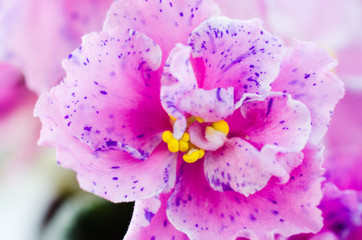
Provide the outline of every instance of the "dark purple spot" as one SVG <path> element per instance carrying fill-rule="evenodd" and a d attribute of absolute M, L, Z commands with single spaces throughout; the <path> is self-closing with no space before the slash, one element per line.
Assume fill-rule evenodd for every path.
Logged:
<path fill-rule="evenodd" d="M 89 131 L 91 131 L 92 127 L 84 127 L 84 130 Z"/>
<path fill-rule="evenodd" d="M 267 117 L 269 114 L 270 113 L 273 102 L 273 98 L 270 98 L 268 102 L 268 107 L 267 112 L 265 117 Z"/>
<path fill-rule="evenodd" d="M 147 219 L 150 223 L 155 214 L 151 212 L 146 210 L 145 208 L 144 211 L 145 213 L 144 214 L 146 219 Z"/>
<path fill-rule="evenodd" d="M 118 180 L 118 177 L 114 177 L 111 179 L 115 180 Z"/>
<path fill-rule="evenodd" d="M 106 95 L 107 95 L 107 92 L 102 90 L 103 91 L 100 91 L 101 94 Z"/>
<path fill-rule="evenodd" d="M 249 217 L 251 221 L 256 221 L 257 220 L 255 216 L 252 214 L 250 214 Z"/>
<path fill-rule="evenodd" d="M 110 140 L 106 142 L 106 143 L 108 147 L 117 146 L 118 143 L 119 142 Z"/>
<path fill-rule="evenodd" d="M 224 192 L 229 191 L 235 191 L 229 186 L 231 185 L 227 184 L 221 183 L 222 188 Z"/>
<path fill-rule="evenodd" d="M 310 74 L 305 74 L 304 78 L 307 79 L 310 77 Z"/>
<path fill-rule="evenodd" d="M 273 215 L 278 215 L 280 213 L 278 211 L 274 210 L 272 212 Z"/>
<path fill-rule="evenodd" d="M 223 101 L 220 95 L 221 88 L 217 88 L 217 100 L 219 101 Z"/>

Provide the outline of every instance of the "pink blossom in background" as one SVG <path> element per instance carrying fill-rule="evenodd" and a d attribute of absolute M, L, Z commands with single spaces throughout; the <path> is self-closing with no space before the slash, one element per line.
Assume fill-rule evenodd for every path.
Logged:
<path fill-rule="evenodd" d="M 17 104 L 18 97 L 24 92 L 24 78 L 21 72 L 15 67 L 8 63 L 4 62 L 0 62 L 0 80 L 2 92 L 0 95 L 0 119 Z"/>
<path fill-rule="evenodd" d="M 328 183 L 324 185 L 323 194 L 324 196 L 319 207 L 323 211 L 324 225 L 320 233 L 315 235 L 309 234 L 302 234 L 288 238 L 291 240 L 306 240 L 308 239 L 313 240 L 324 239 L 355 240 L 360 239 L 362 228 L 362 208 L 361 210 L 362 197 L 361 193 L 351 190 L 340 191 L 335 185 Z"/>
<path fill-rule="evenodd" d="M 3 27 L 0 31 L 0 59 L 4 61 L 10 61 L 20 69 L 24 74 L 27 85 L 30 89 L 38 94 L 48 91 L 53 86 L 57 84 L 66 75 L 61 66 L 61 60 L 67 56 L 71 50 L 79 46 L 81 36 L 88 32 L 100 30 L 107 10 L 110 6 L 112 0 L 65 0 L 59 1 L 37 0 L 0 0 L 0 22 Z"/>
<path fill-rule="evenodd" d="M 252 239 L 271 239 L 275 234 L 287 237 L 299 233 L 318 232 L 322 227 L 321 213 L 317 206 L 322 198 L 321 181 L 322 148 L 320 142 L 327 130 L 334 107 L 344 93 L 341 81 L 331 71 L 337 64 L 323 49 L 314 44 L 295 41 L 292 47 L 284 47 L 281 41 L 263 29 L 259 20 L 245 21 L 213 16 L 218 13 L 217 6 L 210 1 L 115 1 L 109 11 L 102 32 L 84 35 L 81 46 L 71 53 L 62 65 L 68 74 L 61 83 L 39 99 L 35 112 L 43 124 L 40 143 L 56 147 L 58 163 L 77 172 L 77 178 L 82 188 L 114 202 L 137 200 L 132 222 L 125 239 L 212 239 L 245 237 Z M 187 157 L 195 153 L 198 157 L 190 161 Z M 185 153 L 177 152 L 186 143 Z"/>

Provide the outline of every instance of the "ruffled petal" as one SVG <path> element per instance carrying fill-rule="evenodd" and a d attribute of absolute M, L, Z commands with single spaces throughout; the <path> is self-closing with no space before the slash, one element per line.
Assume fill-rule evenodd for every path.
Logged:
<path fill-rule="evenodd" d="M 148 239 L 153 240 L 188 240 L 189 238 L 183 233 L 175 229 L 168 219 L 166 215 L 167 204 L 167 200 L 170 194 L 162 194 L 158 197 L 144 200 L 140 200 L 136 201 L 133 216 L 127 233 L 124 238 L 124 240 L 144 240 Z"/>
<path fill-rule="evenodd" d="M 180 44 L 173 49 L 167 61 L 162 78 L 161 97 L 161 103 L 167 113 L 171 116 L 177 118 L 174 128 L 175 137 L 179 139 L 186 128 L 186 120 L 185 115 L 191 115 L 203 118 L 205 121 L 210 122 L 217 121 L 225 118 L 233 112 L 234 108 L 234 102 L 233 89 L 216 88 L 208 90 L 200 89 L 190 60 L 190 56 L 191 48 Z"/>
<path fill-rule="evenodd" d="M 235 102 L 239 101 L 244 93 L 256 93 L 265 94 L 270 88 L 270 83 L 274 80 L 278 73 L 280 64 L 282 57 L 282 46 L 280 41 L 267 32 L 262 29 L 260 20 L 251 20 L 247 21 L 233 20 L 223 17 L 214 17 L 205 21 L 193 31 L 189 39 L 189 44 L 192 48 L 192 54 L 194 58 L 201 58 L 203 66 L 203 75 L 205 79 L 202 87 L 205 89 L 211 89 L 219 87 L 225 88 L 234 87 Z"/>
<path fill-rule="evenodd" d="M 294 100 L 288 95 L 277 93 L 271 93 L 268 97 L 256 99 L 246 99 L 243 103 L 240 109 L 240 112 L 236 111 L 230 118 L 225 120 L 229 122 L 230 128 L 230 135 L 242 137 L 253 144 L 256 148 L 261 149 L 264 145 L 269 144 L 278 147 L 280 151 L 286 152 L 301 151 L 307 142 L 311 131 L 310 116 L 308 109 L 300 102 Z"/>
<path fill-rule="evenodd" d="M 83 45 L 69 55 L 68 59 L 63 62 L 67 75 L 63 82 L 55 88 L 54 93 L 58 101 L 64 122 L 76 137 L 96 150 L 120 149 L 129 152 L 135 157 L 141 159 L 146 159 L 160 142 L 162 131 L 171 127 L 167 115 L 163 110 L 159 100 L 160 89 L 159 72 L 154 72 L 159 68 L 161 61 L 161 52 L 159 47 L 151 40 L 144 35 L 134 31 L 125 32 L 119 29 L 115 29 L 108 32 L 92 33 L 83 37 Z"/>
<path fill-rule="evenodd" d="M 189 35 L 193 29 L 206 19 L 220 12 L 217 5 L 212 2 L 212 0 L 202 0 L 198 1 L 190 0 L 181 0 L 163 1 L 154 0 L 150 1 L 146 0 L 116 0 L 109 11 L 104 25 L 104 29 L 111 29 L 117 27 L 122 26 L 142 32 L 156 42 L 162 49 L 164 62 L 176 43 L 181 43 L 186 44 Z"/>
<path fill-rule="evenodd" d="M 172 153 L 167 150 L 165 145 L 159 145 L 153 152 L 149 158 L 143 161 L 134 158 L 128 153 L 121 151 L 94 151 L 87 145 L 74 136 L 74 133 L 62 120 L 59 103 L 56 98 L 53 90 L 49 93 L 42 95 L 35 108 L 35 115 L 41 118 L 43 126 L 39 143 L 45 145 L 56 147 L 57 151 L 57 163 L 65 167 L 72 169 L 77 173 L 78 182 L 83 189 L 114 202 L 131 201 L 138 199 L 148 198 L 158 194 L 165 188 L 173 187 L 175 180 L 177 154 Z"/>
<path fill-rule="evenodd" d="M 322 196 L 320 183 L 322 171 L 320 167 L 322 156 L 320 149 L 311 145 L 304 150 L 305 157 L 302 164 L 291 173 L 291 180 L 285 185 L 278 184 L 273 180 L 262 190 L 246 198 L 238 193 L 230 191 L 221 193 L 212 189 L 207 182 L 203 173 L 203 162 L 199 161 L 193 164 L 184 164 L 179 173 L 175 189 L 168 202 L 167 214 L 170 221 L 176 228 L 186 233 L 190 239 L 220 239 L 220 235 L 226 239 L 235 239 L 239 237 L 246 237 L 252 239 L 272 239 L 276 233 L 287 237 L 296 234 L 304 232 L 318 232 L 322 226 L 321 212 L 316 208 Z"/>
<path fill-rule="evenodd" d="M 325 50 L 312 43 L 304 43 L 296 41 L 295 46 L 286 53 L 282 63 L 279 75 L 271 85 L 273 90 L 291 94 L 294 99 L 300 101 L 306 105 L 310 112 L 311 116 L 312 130 L 310 138 L 313 143 L 318 143 L 327 131 L 331 115 L 336 104 L 344 95 L 343 83 L 333 74 L 329 72 L 336 65 L 336 61 L 330 57 Z"/>
<path fill-rule="evenodd" d="M 276 153 L 270 149 L 260 152 L 249 143 L 239 138 L 234 138 L 229 140 L 228 140 L 222 148 L 216 151 L 206 153 L 204 166 L 206 178 L 213 189 L 220 191 L 233 191 L 238 192 L 246 196 L 253 194 L 263 188 L 267 183 L 273 174 L 280 175 L 285 174 L 276 160 Z"/>

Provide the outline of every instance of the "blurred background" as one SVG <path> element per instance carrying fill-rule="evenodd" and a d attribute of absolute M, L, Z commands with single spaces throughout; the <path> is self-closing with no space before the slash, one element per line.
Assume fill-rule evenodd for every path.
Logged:
<path fill-rule="evenodd" d="M 55 149 L 37 146 L 41 125 L 39 119 L 33 118 L 33 110 L 38 97 L 56 85 L 66 75 L 61 66 L 61 60 L 81 44 L 82 35 L 94 31 L 100 31 L 108 9 L 113 1 L 109 0 L 0 0 L 0 239 L 12 240 L 85 239 L 122 239 L 132 215 L 133 203 L 113 204 L 79 189 L 74 172 L 56 165 Z M 326 146 L 325 155 L 326 181 L 334 184 L 343 193 L 348 190 L 353 192 L 362 203 L 362 175 L 359 171 L 362 161 L 362 0 L 216 0 L 220 7 L 221 14 L 232 18 L 247 19 L 258 17 L 264 21 L 264 28 L 281 38 L 287 46 L 292 44 L 294 38 L 304 41 L 313 41 L 326 49 L 339 63 L 335 70 L 336 74 L 344 81 L 346 90 L 345 98 L 339 102 L 334 112 L 329 131 L 324 140 Z M 335 234 L 341 239 L 362 239 L 362 208 L 350 208 L 343 202 L 348 207 L 348 215 L 331 222 Z M 351 221 L 343 225 L 340 219 Z"/>

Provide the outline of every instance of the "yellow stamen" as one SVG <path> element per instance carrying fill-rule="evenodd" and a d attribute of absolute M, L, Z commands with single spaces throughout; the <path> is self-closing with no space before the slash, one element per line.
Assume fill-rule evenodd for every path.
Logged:
<path fill-rule="evenodd" d="M 227 122 L 223 120 L 215 122 L 210 125 L 216 130 L 221 132 L 225 134 L 225 137 L 229 132 L 229 126 Z"/>
<path fill-rule="evenodd" d="M 199 158 L 200 160 L 203 156 L 204 158 L 205 152 L 205 150 L 201 149 L 198 149 L 199 154 Z"/>
<path fill-rule="evenodd" d="M 200 157 L 199 156 L 199 151 L 195 149 L 193 149 L 188 152 L 188 153 L 183 155 L 183 158 L 185 162 L 189 163 L 193 163 L 197 161 Z"/>
<path fill-rule="evenodd" d="M 173 139 L 174 139 L 173 135 L 171 131 L 164 131 L 162 135 L 162 137 L 163 141 L 167 143 L 171 141 Z"/>
<path fill-rule="evenodd" d="M 181 152 L 183 152 L 187 151 L 189 147 L 189 143 L 188 142 L 183 140 L 179 140 L 179 148 Z"/>
<path fill-rule="evenodd" d="M 169 114 L 170 119 L 174 121 L 178 119 L 174 117 L 170 115 Z"/>
<path fill-rule="evenodd" d="M 169 143 L 168 141 L 168 147 L 169 151 L 175 153 L 179 151 L 179 141 L 178 143 L 177 139 L 173 138 Z"/>
<path fill-rule="evenodd" d="M 182 137 L 182 141 L 183 140 L 187 142 L 190 141 L 190 137 L 188 133 L 186 132 L 185 132 Z"/>
<path fill-rule="evenodd" d="M 215 131 L 215 129 L 213 127 L 209 126 L 207 126 L 205 130 L 205 134 L 208 135 L 212 135 Z"/>
<path fill-rule="evenodd" d="M 199 123 L 203 123 L 205 121 L 200 117 L 195 117 L 195 118 Z"/>

